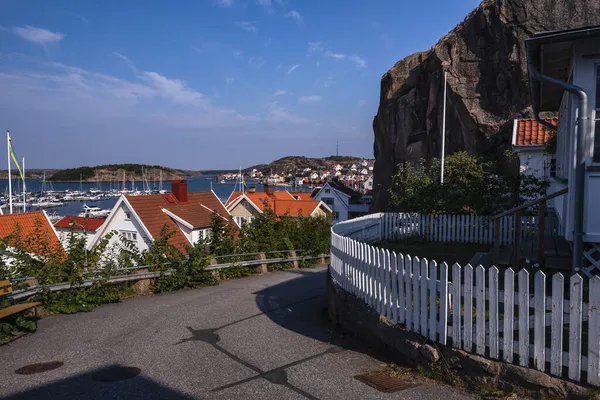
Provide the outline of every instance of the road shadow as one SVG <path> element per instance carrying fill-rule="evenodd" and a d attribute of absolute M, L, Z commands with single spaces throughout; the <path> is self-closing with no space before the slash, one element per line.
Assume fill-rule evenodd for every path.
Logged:
<path fill-rule="evenodd" d="M 328 277 L 327 270 L 300 269 L 286 271 L 296 275 L 297 277 L 255 292 L 255 301 L 260 310 L 273 322 L 286 329 L 304 336 L 348 350 L 354 350 L 368 355 L 382 362 L 390 361 L 385 355 L 385 349 L 373 347 L 354 339 L 350 334 L 334 324 L 330 321 L 327 309 L 326 294 L 327 281 Z"/>
<path fill-rule="evenodd" d="M 119 365 L 107 365 L 107 366 L 63 379 L 2 398 L 7 400 L 54 399 L 135 399 L 167 399 L 190 400 L 194 398 L 183 394 L 141 375 L 129 374 L 127 370 L 135 369 L 130 367 L 123 367 Z M 122 374 L 125 369 L 125 375 Z M 24 376 L 25 380 L 29 378 Z"/>

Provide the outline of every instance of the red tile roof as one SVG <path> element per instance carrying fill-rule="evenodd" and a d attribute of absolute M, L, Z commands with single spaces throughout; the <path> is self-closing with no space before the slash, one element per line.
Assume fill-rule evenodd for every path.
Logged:
<path fill-rule="evenodd" d="M 310 216 L 314 211 L 320 203 L 319 201 L 307 200 L 275 200 L 271 206 L 277 216 L 283 216 L 287 214 L 294 217 L 303 216 Z"/>
<path fill-rule="evenodd" d="M 537 145 L 543 145 L 551 138 L 552 130 L 544 126 L 532 118 L 524 118 L 515 120 L 516 126 L 515 137 L 513 138 L 514 144 L 518 146 Z M 545 121 L 558 126 L 558 119 L 556 116 L 555 118 L 547 119 Z"/>
<path fill-rule="evenodd" d="M 53 252 L 58 252 L 64 256 L 64 250 L 52 226 L 45 215 L 42 211 L 24 213 L 0 215 L 0 238 L 10 237 L 8 244 L 12 246 L 19 246 L 19 241 L 22 249 L 32 254 L 43 256 L 51 256 Z"/>
<path fill-rule="evenodd" d="M 184 250 L 185 246 L 189 246 L 190 242 L 172 219 L 162 211 L 163 208 L 193 206 L 201 204 L 229 219 L 229 214 L 216 195 L 211 191 L 203 192 L 188 192 L 188 201 L 184 203 L 179 202 L 172 194 L 164 194 L 141 196 L 125 196 L 127 200 L 133 209 L 153 238 L 159 238 L 162 229 L 166 224 L 170 231 L 175 232 L 168 242 L 171 244 L 177 246 L 180 250 Z"/>
<path fill-rule="evenodd" d="M 287 191 L 277 191 L 273 192 L 273 195 L 268 195 L 265 191 L 247 192 L 235 191 L 237 192 L 233 192 L 226 203 L 226 207 L 228 207 L 232 204 L 243 194 L 244 194 L 262 211 L 264 208 L 264 204 L 267 199 L 294 200 L 296 199 Z"/>
<path fill-rule="evenodd" d="M 295 197 L 297 197 L 301 200 L 312 200 L 311 194 L 313 194 L 310 192 L 291 192 L 290 194 Z"/>
<path fill-rule="evenodd" d="M 212 222 L 213 211 L 208 209 L 201 204 L 186 204 L 184 205 L 178 205 L 169 207 L 165 207 L 168 211 L 187 222 L 195 228 L 202 228 L 209 227 Z"/>
<path fill-rule="evenodd" d="M 107 218 L 89 218 L 74 216 L 66 216 L 59 220 L 53 225 L 58 228 L 67 228 L 72 229 L 92 231 L 96 231 L 103 225 Z"/>

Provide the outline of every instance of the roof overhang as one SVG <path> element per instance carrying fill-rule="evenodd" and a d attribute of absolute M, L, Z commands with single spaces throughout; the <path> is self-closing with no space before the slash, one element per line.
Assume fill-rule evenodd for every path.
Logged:
<path fill-rule="evenodd" d="M 564 89 L 558 86 L 534 78 L 531 71 L 533 68 L 545 75 L 564 82 L 569 82 L 571 77 L 571 70 L 573 59 L 573 46 L 576 41 L 596 38 L 600 38 L 600 26 L 586 27 L 560 31 L 551 31 L 538 33 L 525 41 L 527 54 L 531 97 L 534 113 L 545 111 L 557 111 L 560 106 Z"/>

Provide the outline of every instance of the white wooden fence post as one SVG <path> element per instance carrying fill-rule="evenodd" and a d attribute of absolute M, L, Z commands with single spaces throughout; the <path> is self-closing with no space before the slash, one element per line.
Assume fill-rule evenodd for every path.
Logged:
<path fill-rule="evenodd" d="M 462 341 L 461 334 L 461 271 L 462 268 L 458 263 L 453 264 L 452 281 L 453 305 L 453 311 L 452 316 L 453 320 L 452 327 L 452 341 L 453 347 L 458 348 L 460 347 Z"/>
<path fill-rule="evenodd" d="M 398 291 L 398 318 L 400 323 L 406 324 L 405 304 L 405 273 L 405 258 L 403 254 L 399 253 L 397 257 L 398 263 L 397 283 Z"/>
<path fill-rule="evenodd" d="M 473 337 L 472 339 L 473 327 L 473 269 L 471 265 L 467 264 L 464 269 L 464 321 L 463 344 L 463 349 L 468 352 L 472 352 Z"/>
<path fill-rule="evenodd" d="M 512 364 L 514 351 L 513 346 L 513 336 L 514 300 L 515 293 L 514 288 L 514 272 L 511 267 L 505 270 L 504 289 L 504 309 L 503 332 L 503 360 Z"/>
<path fill-rule="evenodd" d="M 529 272 L 523 268 L 518 274 L 519 304 L 519 365 L 525 367 L 529 367 Z"/>
<path fill-rule="evenodd" d="M 419 332 L 420 322 L 420 301 L 419 292 L 420 274 L 420 260 L 416 255 L 413 259 L 413 289 L 413 325 L 412 331 Z"/>
<path fill-rule="evenodd" d="M 447 345 L 448 327 L 448 301 L 449 297 L 448 288 L 448 266 L 446 262 L 442 262 L 440 266 L 440 310 L 440 318 L 438 327 L 439 335 L 439 342 L 443 345 Z M 460 297 L 458 300 L 460 301 Z"/>
<path fill-rule="evenodd" d="M 489 270 L 489 338 L 490 358 L 497 359 L 499 358 L 499 346 L 498 313 L 498 274 L 499 272 L 496 266 L 492 266 Z"/>
<path fill-rule="evenodd" d="M 581 346 L 582 324 L 582 303 L 583 281 L 582 277 L 578 273 L 570 277 L 570 304 L 569 327 L 569 357 L 568 378 L 576 381 L 580 381 L 581 371 Z"/>
<path fill-rule="evenodd" d="M 480 355 L 485 355 L 485 351 L 486 347 L 485 342 L 486 335 L 485 330 L 485 310 L 486 312 L 485 303 L 485 268 L 480 264 L 476 269 L 475 274 L 476 272 L 476 352 Z"/>
<path fill-rule="evenodd" d="M 392 251 L 390 254 L 390 264 L 391 274 L 390 281 L 391 287 L 391 319 L 394 324 L 398 323 L 398 263 L 396 253 Z"/>
<path fill-rule="evenodd" d="M 382 306 L 384 309 L 384 315 L 387 319 L 391 319 L 391 308 L 390 291 L 391 293 L 390 286 L 390 272 L 391 262 L 390 253 L 388 249 L 384 250 L 386 251 L 382 251 L 384 258 L 384 263 L 382 264 L 384 268 L 384 290 L 383 292 L 384 296 L 384 300 Z"/>
<path fill-rule="evenodd" d="M 588 375 L 587 379 L 589 383 L 596 386 L 600 386 L 600 359 L 599 355 L 600 349 L 600 277 L 596 275 L 590 279 L 589 286 L 589 313 L 588 348 Z"/>
<path fill-rule="evenodd" d="M 557 273 L 553 276 L 552 283 L 552 312 L 551 317 L 552 321 L 551 334 L 551 374 L 558 376 L 562 376 L 563 360 L 563 312 L 564 290 L 564 278 L 561 273 Z"/>
<path fill-rule="evenodd" d="M 546 295 L 545 290 L 546 280 L 546 276 L 541 270 L 535 273 L 535 289 L 534 293 L 535 311 L 534 316 L 535 320 L 534 325 L 534 360 L 535 366 L 538 370 L 543 371 L 545 370 L 545 325 L 546 303 Z"/>
<path fill-rule="evenodd" d="M 428 261 L 425 257 L 421 261 L 420 291 L 421 300 L 420 303 L 421 308 L 420 311 L 420 334 L 426 337 L 428 336 L 428 298 L 427 294 L 428 288 L 427 282 L 428 268 Z"/>
<path fill-rule="evenodd" d="M 430 269 L 429 274 L 429 336 L 432 341 L 437 341 L 437 263 L 432 260 L 429 265 Z"/>
<path fill-rule="evenodd" d="M 405 324 L 407 329 L 411 330 L 412 328 L 413 305 L 412 294 L 412 279 L 413 263 L 412 259 L 410 255 L 406 255 L 404 264 L 405 268 L 405 276 L 404 280 L 405 284 L 405 299 L 406 313 L 405 317 L 406 321 Z"/>

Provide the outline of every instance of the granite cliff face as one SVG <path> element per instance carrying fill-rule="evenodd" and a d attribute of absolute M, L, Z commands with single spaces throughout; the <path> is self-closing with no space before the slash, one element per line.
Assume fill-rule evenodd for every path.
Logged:
<path fill-rule="evenodd" d="M 462 149 L 477 154 L 499 154 L 510 146 L 513 119 L 527 114 L 530 103 L 524 40 L 540 31 L 559 30 L 600 24 L 600 0 L 486 0 L 428 51 L 413 54 L 399 61 L 382 77 L 379 109 L 373 121 L 375 164 L 374 198 L 372 211 L 384 211 L 388 204 L 388 192 L 396 166 L 401 162 L 440 156 L 443 97 L 443 61 L 449 61 L 446 132 L 446 155 Z"/>

